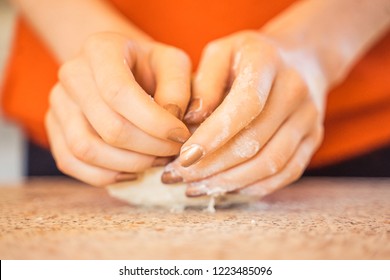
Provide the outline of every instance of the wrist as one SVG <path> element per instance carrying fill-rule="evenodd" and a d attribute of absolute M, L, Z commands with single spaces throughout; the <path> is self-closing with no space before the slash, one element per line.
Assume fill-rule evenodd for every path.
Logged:
<path fill-rule="evenodd" d="M 260 33 L 272 41 L 279 51 L 285 62 L 298 71 L 305 79 L 308 84 L 315 83 L 317 88 L 325 94 L 340 80 L 343 75 L 346 62 L 346 58 L 341 55 L 337 49 L 332 49 L 332 46 L 323 45 L 319 41 L 317 36 L 311 36 L 304 30 L 297 30 L 292 28 L 277 24 L 274 27 L 272 23 L 259 31 Z"/>
<path fill-rule="evenodd" d="M 261 32 L 272 38 L 291 53 L 304 54 L 317 64 L 324 78 L 327 88 L 331 88 L 343 80 L 358 60 L 379 38 L 385 34 L 390 25 L 389 11 L 390 7 L 390 2 L 386 0 L 378 0 L 375 4 L 369 0 L 356 1 L 352 0 L 334 1 L 299 1 L 262 28 Z"/>
<path fill-rule="evenodd" d="M 261 30 L 260 36 L 272 44 L 277 51 L 284 65 L 292 69 L 298 73 L 306 85 L 312 99 L 315 103 L 320 112 L 324 112 L 327 94 L 331 88 L 332 84 L 322 64 L 316 49 L 311 47 L 309 44 L 300 44 L 286 36 L 282 36 L 275 32 L 269 32 Z"/>

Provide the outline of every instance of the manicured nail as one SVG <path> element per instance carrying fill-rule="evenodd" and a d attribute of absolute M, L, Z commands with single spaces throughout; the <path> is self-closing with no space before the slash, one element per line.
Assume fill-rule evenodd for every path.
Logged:
<path fill-rule="evenodd" d="M 178 174 L 174 171 L 172 170 L 170 171 L 164 171 L 162 175 L 161 180 L 163 183 L 168 184 L 178 183 L 183 181 L 183 178 Z"/>
<path fill-rule="evenodd" d="M 201 117 L 200 112 L 202 108 L 202 100 L 199 98 L 195 98 L 195 99 L 191 101 L 190 105 L 186 114 L 184 117 L 184 121 L 188 124 L 192 124 L 199 123 L 203 121 Z"/>
<path fill-rule="evenodd" d="M 136 179 L 138 178 L 138 174 L 134 173 L 126 173 L 122 172 L 124 173 L 120 173 L 116 175 L 115 180 L 117 182 L 131 181 Z"/>
<path fill-rule="evenodd" d="M 179 143 L 183 143 L 191 136 L 189 132 L 189 131 L 185 130 L 187 129 L 181 128 L 177 128 L 170 130 L 168 134 L 168 139 Z"/>
<path fill-rule="evenodd" d="M 156 157 L 154 161 L 152 163 L 152 167 L 161 167 L 166 165 L 174 159 L 171 157 Z"/>
<path fill-rule="evenodd" d="M 171 104 L 166 104 L 164 107 L 167 111 L 177 118 L 181 120 L 182 118 L 182 111 L 180 107 L 175 104 L 173 104 L 169 103 Z"/>
<path fill-rule="evenodd" d="M 204 121 L 210 116 L 211 112 L 207 111 L 203 112 L 189 112 L 185 115 L 184 120 L 185 123 L 189 125 L 194 124 L 200 124 Z"/>
<path fill-rule="evenodd" d="M 195 163 L 201 159 L 205 153 L 203 147 L 197 144 L 193 144 L 183 149 L 182 150 L 180 154 L 179 159 L 180 162 L 183 167 L 187 167 Z"/>

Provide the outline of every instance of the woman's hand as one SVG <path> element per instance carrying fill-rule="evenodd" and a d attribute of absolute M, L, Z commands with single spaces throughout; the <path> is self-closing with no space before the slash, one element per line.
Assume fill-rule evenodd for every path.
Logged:
<path fill-rule="evenodd" d="M 344 0 L 340 1 L 298 1 L 290 6 L 263 27 L 261 32 L 241 32 L 213 42 L 205 49 L 198 72 L 193 82 L 193 99 L 185 119 L 187 123 L 200 123 L 209 115 L 182 148 L 179 159 L 167 168 L 162 181 L 169 182 L 180 181 L 193 182 L 187 190 L 187 195 L 199 195 L 216 192 L 220 193 L 239 190 L 253 194 L 264 195 L 288 184 L 299 177 L 322 139 L 323 123 L 326 94 L 331 88 L 343 81 L 356 62 L 390 29 L 390 4 L 389 0 L 365 1 Z"/>
<path fill-rule="evenodd" d="M 137 173 L 153 165 L 161 165 L 168 160 L 163 158 L 178 154 L 181 145 L 191 136 L 188 129 L 181 120 L 190 98 L 191 63 L 185 53 L 175 48 L 151 41 L 138 43 L 116 33 L 98 33 L 88 39 L 79 55 L 64 64 L 59 71 L 59 80 L 52 90 L 50 98 L 50 108 L 47 114 L 46 123 L 52 150 L 59 169 L 65 173 L 93 185 L 103 185 L 117 181 L 135 178 Z"/>
<path fill-rule="evenodd" d="M 240 190 L 257 195 L 264 195 L 286 185 L 299 178 L 322 139 L 326 88 L 320 67 L 312 54 L 303 48 L 299 49 L 291 48 L 257 32 L 244 31 L 210 43 L 204 51 L 199 68 L 193 81 L 193 95 L 190 107 L 184 119 L 189 124 L 201 124 L 188 141 L 183 145 L 179 158 L 167 167 L 162 179 L 166 183 L 182 181 L 191 182 L 187 190 L 187 195 L 194 196 L 215 193 L 222 193 Z"/>

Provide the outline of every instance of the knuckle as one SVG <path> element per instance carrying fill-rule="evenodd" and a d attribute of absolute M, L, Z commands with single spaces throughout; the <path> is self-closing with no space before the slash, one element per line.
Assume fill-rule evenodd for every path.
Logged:
<path fill-rule="evenodd" d="M 252 52 L 256 54 L 257 54 L 261 53 L 263 57 L 268 57 L 273 58 L 273 61 L 279 61 L 279 53 L 277 49 L 260 35 L 257 31 L 248 31 L 244 31 L 244 32 L 240 34 L 239 45 L 240 46 L 247 52 Z"/>
<path fill-rule="evenodd" d="M 265 106 L 267 101 L 267 97 L 269 93 L 270 92 L 266 89 L 262 87 L 258 87 L 254 85 L 248 85 L 247 88 L 247 92 L 248 96 L 255 96 L 259 98 L 256 100 L 258 103 L 258 110 L 262 111 Z"/>
<path fill-rule="evenodd" d="M 290 70 L 289 73 L 290 85 L 289 96 L 290 100 L 302 100 L 308 96 L 309 94 L 309 90 L 307 84 L 304 80 L 301 75 L 294 70 Z"/>
<path fill-rule="evenodd" d="M 260 56 L 263 52 L 261 54 L 259 49 L 260 47 L 257 42 L 253 42 L 255 41 L 251 39 L 245 39 L 241 44 L 240 48 L 243 54 L 244 53 L 246 56 L 250 57 L 249 56 L 256 58 Z M 263 46 L 262 48 L 264 48 Z"/>
<path fill-rule="evenodd" d="M 291 171 L 289 180 L 290 182 L 294 182 L 298 180 L 302 175 L 306 166 L 306 162 L 299 161 L 297 168 L 295 168 Z"/>
<path fill-rule="evenodd" d="M 50 107 L 54 107 L 59 103 L 58 98 L 60 93 L 59 90 L 60 87 L 58 83 L 57 83 L 50 92 L 49 95 L 49 105 Z"/>
<path fill-rule="evenodd" d="M 58 157 L 55 159 L 55 163 L 58 170 L 59 170 L 63 173 L 67 175 L 72 176 L 71 171 L 71 164 L 70 162 L 66 156 L 62 157 Z"/>
<path fill-rule="evenodd" d="M 61 66 L 58 72 L 58 78 L 60 81 L 62 83 L 66 85 L 68 84 L 72 84 L 73 82 L 74 77 L 77 76 L 78 69 L 79 69 L 77 60 L 70 60 L 61 65 Z"/>
<path fill-rule="evenodd" d="M 306 166 L 306 162 L 302 161 L 303 160 L 298 160 L 294 166 L 292 166 L 286 170 L 284 172 L 284 178 L 283 180 L 285 181 L 284 185 L 288 185 L 291 184 L 300 179 L 304 171 Z"/>
<path fill-rule="evenodd" d="M 251 44 L 259 42 L 260 37 L 258 32 L 257 32 L 253 30 L 247 30 L 239 32 L 235 35 L 237 35 L 241 44 L 244 45 Z"/>
<path fill-rule="evenodd" d="M 168 84 L 173 84 L 177 86 L 181 86 L 181 88 L 186 88 L 189 83 L 187 81 L 183 76 L 183 75 L 182 71 L 181 73 L 173 73 L 169 76 L 165 78 L 164 82 Z"/>
<path fill-rule="evenodd" d="M 129 87 L 123 82 L 119 80 L 115 79 L 108 79 L 102 83 L 106 84 L 105 85 L 104 89 L 102 92 L 103 97 L 105 97 L 106 101 L 109 102 L 114 103 L 117 98 L 123 94 L 129 92 Z"/>
<path fill-rule="evenodd" d="M 44 125 L 47 132 L 47 135 L 50 146 L 52 143 L 52 131 L 54 124 L 54 118 L 53 114 L 52 109 L 50 109 L 45 113 L 44 120 Z"/>
<path fill-rule="evenodd" d="M 314 130 L 315 134 L 318 135 L 319 138 L 322 138 L 323 132 L 323 125 L 322 120 L 321 113 L 318 108 L 313 102 L 309 102 L 309 105 L 307 111 L 307 118 L 311 121 L 312 125 L 312 130 Z"/>
<path fill-rule="evenodd" d="M 122 134 L 125 129 L 126 123 L 125 125 L 125 120 L 121 118 L 115 118 L 110 122 L 110 126 L 108 126 L 102 131 L 100 136 L 101 136 L 104 142 L 112 146 L 116 146 L 120 143 L 121 137 Z"/>
<path fill-rule="evenodd" d="M 214 40 L 214 41 L 207 43 L 204 49 L 204 51 L 205 55 L 209 56 L 213 55 L 219 51 L 223 48 L 223 41 L 219 40 Z"/>
<path fill-rule="evenodd" d="M 303 137 L 305 137 L 306 132 L 301 130 L 303 129 L 291 126 L 288 130 L 288 139 L 290 143 L 291 146 L 292 144 L 292 147 L 299 144 L 302 140 Z"/>
<path fill-rule="evenodd" d="M 90 162 L 94 160 L 96 154 L 95 153 L 93 145 L 90 141 L 77 137 L 78 138 L 74 137 L 69 141 L 69 148 L 74 156 L 80 160 Z"/>
<path fill-rule="evenodd" d="M 273 175 L 277 173 L 284 167 L 286 160 L 285 156 L 280 153 L 275 153 L 267 159 L 266 162 L 270 175 Z"/>
<path fill-rule="evenodd" d="M 154 52 L 152 53 L 152 57 L 156 57 L 155 53 L 159 52 L 159 54 L 166 58 L 174 59 L 176 63 L 178 62 L 183 65 L 182 66 L 186 68 L 190 68 L 191 66 L 191 60 L 188 54 L 183 50 L 179 48 L 173 46 L 162 44 L 161 43 L 156 45 L 155 52 Z"/>
<path fill-rule="evenodd" d="M 177 60 L 178 60 L 186 66 L 190 66 L 191 64 L 191 60 L 189 56 L 184 50 L 174 47 L 170 47 L 170 48 Z"/>

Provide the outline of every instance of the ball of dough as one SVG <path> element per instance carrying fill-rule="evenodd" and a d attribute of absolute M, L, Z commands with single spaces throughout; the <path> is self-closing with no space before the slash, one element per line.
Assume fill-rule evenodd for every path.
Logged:
<path fill-rule="evenodd" d="M 155 168 L 151 168 L 139 176 L 139 178 L 133 181 L 117 183 L 107 186 L 109 194 L 114 197 L 134 205 L 145 207 L 160 207 L 170 209 L 183 209 L 187 207 L 208 207 L 211 212 L 215 204 L 218 206 L 228 206 L 236 204 L 244 204 L 255 200 L 255 197 L 239 194 L 228 194 L 216 196 L 187 197 L 185 194 L 186 188 L 186 183 L 179 183 L 171 185 L 163 184 L 161 181 L 161 175 L 163 171 L 163 167 L 159 167 Z"/>

